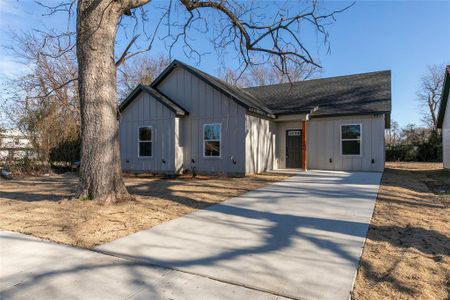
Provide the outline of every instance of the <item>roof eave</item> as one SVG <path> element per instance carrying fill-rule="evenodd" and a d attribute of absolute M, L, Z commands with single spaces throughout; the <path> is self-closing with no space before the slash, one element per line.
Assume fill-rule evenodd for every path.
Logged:
<path fill-rule="evenodd" d="M 276 116 L 283 116 L 299 114 L 312 114 L 317 111 L 319 110 L 319 106 L 310 107 L 312 106 L 297 110 L 294 111 L 277 113 Z"/>
<path fill-rule="evenodd" d="M 373 112 L 367 111 L 369 112 L 364 112 L 344 113 L 339 113 L 327 114 L 317 115 L 311 114 L 310 117 L 313 118 L 320 118 L 335 117 L 356 116 L 380 115 L 385 115 L 385 129 L 391 128 L 390 127 L 390 117 L 391 111 L 371 111 Z"/>
<path fill-rule="evenodd" d="M 442 128 L 443 123 L 446 111 L 450 88 L 450 65 L 446 66 L 443 88 L 440 104 L 438 115 L 437 129 L 438 128 Z"/>
<path fill-rule="evenodd" d="M 170 109 L 178 116 L 184 116 L 189 115 L 189 112 L 176 103 L 167 96 L 161 92 L 156 90 L 153 90 L 144 85 L 142 85 L 143 89 L 145 90 L 160 102 Z"/>
<path fill-rule="evenodd" d="M 140 93 L 140 92 L 144 91 L 149 94 L 159 102 L 170 110 L 175 113 L 175 115 L 180 117 L 185 116 L 190 113 L 184 109 L 177 104 L 166 96 L 162 94 L 158 91 L 161 95 L 159 95 L 149 88 L 142 84 L 139 84 L 129 95 L 125 100 L 121 102 L 118 108 L 118 112 L 121 113 L 129 106 Z"/>

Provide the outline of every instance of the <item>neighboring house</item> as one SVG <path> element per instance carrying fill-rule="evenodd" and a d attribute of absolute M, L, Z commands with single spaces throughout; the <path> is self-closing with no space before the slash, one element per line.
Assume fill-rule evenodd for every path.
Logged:
<path fill-rule="evenodd" d="M 304 168 L 331 170 L 383 171 L 385 158 L 384 131 L 389 124 L 391 105 L 391 71 L 385 71 L 281 84 L 240 89 L 175 59 L 150 86 L 139 85 L 120 105 L 120 139 L 122 166 L 125 171 L 169 173 L 178 173 L 195 168 L 200 173 L 222 173 L 238 175 L 256 173 L 279 168 Z"/>
<path fill-rule="evenodd" d="M 9 129 L 0 131 L 0 160 L 13 159 L 19 159 L 31 155 L 32 151 L 32 146 L 31 142 L 27 136 L 22 133 L 18 130 Z"/>
<path fill-rule="evenodd" d="M 447 65 L 445 71 L 445 75 L 442 94 L 440 103 L 440 107 L 438 117 L 437 127 L 442 129 L 442 136 L 443 158 L 443 164 L 445 169 L 450 169 L 450 115 L 447 113 L 450 100 L 450 65 Z"/>

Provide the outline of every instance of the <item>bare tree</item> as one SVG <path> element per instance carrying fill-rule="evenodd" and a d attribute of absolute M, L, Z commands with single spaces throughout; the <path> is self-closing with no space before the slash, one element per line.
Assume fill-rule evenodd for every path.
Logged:
<path fill-rule="evenodd" d="M 399 125 L 397 121 L 391 120 L 390 127 L 386 135 L 386 145 L 390 146 L 394 146 L 398 144 L 400 141 L 401 136 L 402 132 Z"/>
<path fill-rule="evenodd" d="M 79 0 L 77 4 L 76 47 L 78 62 L 78 78 L 81 115 L 82 144 L 81 148 L 82 158 L 80 172 L 80 196 L 98 200 L 103 203 L 114 203 L 131 199 L 126 189 L 123 181 L 120 161 L 116 99 L 116 76 L 117 67 L 136 53 L 130 54 L 129 50 L 138 36 L 134 36 L 119 59 L 115 60 L 115 35 L 124 15 L 134 17 L 139 13 L 144 17 L 148 17 L 143 7 L 151 0 Z M 202 55 L 193 47 L 188 35 L 189 31 L 197 27 L 198 22 L 203 22 L 206 32 L 209 32 L 208 21 L 218 24 L 216 30 L 212 30 L 213 35 L 211 39 L 217 49 L 232 46 L 238 52 L 244 70 L 249 66 L 256 63 L 255 57 L 266 61 L 271 57 L 278 59 L 281 72 L 287 75 L 287 64 L 289 60 L 295 60 L 319 66 L 304 43 L 300 40 L 300 31 L 306 26 L 312 26 L 327 42 L 328 36 L 325 26 L 334 20 L 336 14 L 346 9 L 324 13 L 319 8 L 316 1 L 307 2 L 295 9 L 292 5 L 269 16 L 265 15 L 261 2 L 244 2 L 220 0 L 212 1 L 182 0 L 167 2 L 166 20 L 165 24 L 169 27 L 167 37 L 171 39 L 171 47 L 179 41 L 184 42 L 184 48 L 187 55 Z M 177 21 L 171 21 L 172 10 L 186 12 L 185 20 L 182 25 Z M 150 50 L 154 34 L 148 46 L 145 50 Z M 171 29 L 178 29 L 179 33 L 174 33 Z"/>
<path fill-rule="evenodd" d="M 423 110 L 423 114 L 422 121 L 429 127 L 435 129 L 437 128 L 437 117 L 443 86 L 445 65 L 433 65 L 427 67 L 427 72 L 421 79 L 421 84 L 420 88 L 417 92 L 417 98 Z"/>
<path fill-rule="evenodd" d="M 245 72 L 241 74 L 230 68 L 225 67 L 220 73 L 222 78 L 229 83 L 241 87 L 246 87 L 268 85 L 306 80 L 313 78 L 320 73 L 320 68 L 312 64 L 301 62 L 288 61 L 286 64 L 286 73 L 283 73 L 282 69 L 277 65 L 278 61 L 271 59 L 268 63 L 249 66 Z"/>
<path fill-rule="evenodd" d="M 64 141 L 79 139 L 80 131 L 80 112 L 76 82 L 72 79 L 77 76 L 77 66 L 74 51 L 68 51 L 61 55 L 53 55 L 65 46 L 68 42 L 61 39 L 57 42 L 53 40 L 36 33 L 25 33 L 23 34 L 13 34 L 11 38 L 12 42 L 7 48 L 14 53 L 16 58 L 24 64 L 30 67 L 26 74 L 9 80 L 4 87 L 2 108 L 14 125 L 23 133 L 30 137 L 33 147 L 38 153 L 42 161 L 47 162 L 49 158 L 49 153 L 52 148 Z"/>
<path fill-rule="evenodd" d="M 137 85 L 141 83 L 146 85 L 150 85 L 153 80 L 170 64 L 170 59 L 164 55 L 160 55 L 156 57 L 146 56 L 139 56 L 132 60 L 128 60 L 123 64 L 119 70 L 118 77 L 118 88 L 119 98 L 122 99 L 126 97 Z"/>

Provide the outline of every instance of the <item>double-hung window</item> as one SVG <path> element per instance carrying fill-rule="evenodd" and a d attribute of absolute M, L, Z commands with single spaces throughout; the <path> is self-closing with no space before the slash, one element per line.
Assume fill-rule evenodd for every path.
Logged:
<path fill-rule="evenodd" d="M 203 129 L 203 141 L 204 157 L 221 157 L 221 126 L 220 122 L 215 124 L 204 124 Z"/>
<path fill-rule="evenodd" d="M 346 124 L 341 126 L 341 151 L 342 155 L 361 155 L 361 124 Z"/>
<path fill-rule="evenodd" d="M 148 126 L 143 126 L 145 127 L 140 127 L 139 130 L 138 145 L 139 157 L 151 157 L 152 155 L 152 142 L 153 134 L 152 127 Z"/>

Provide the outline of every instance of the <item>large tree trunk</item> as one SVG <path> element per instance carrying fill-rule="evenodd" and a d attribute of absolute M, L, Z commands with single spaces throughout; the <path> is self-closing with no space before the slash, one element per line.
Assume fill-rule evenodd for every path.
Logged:
<path fill-rule="evenodd" d="M 86 0 L 80 0 L 78 4 L 77 19 L 77 47 L 79 92 L 81 109 L 81 155 L 80 178 L 80 197 L 84 197 L 97 200 L 103 203 L 115 203 L 131 199 L 125 187 L 123 180 L 120 159 L 116 96 L 116 68 L 114 58 L 114 47 L 117 24 L 121 13 L 121 9 L 116 1 Z"/>

